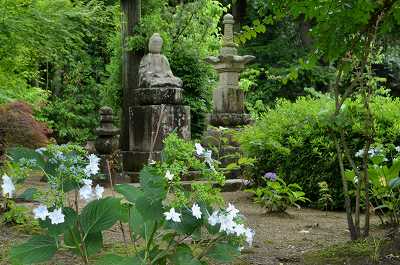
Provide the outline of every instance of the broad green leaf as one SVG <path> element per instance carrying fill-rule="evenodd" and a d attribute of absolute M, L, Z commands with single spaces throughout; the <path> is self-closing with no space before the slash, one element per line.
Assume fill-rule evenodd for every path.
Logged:
<path fill-rule="evenodd" d="M 394 159 L 392 165 L 389 169 L 388 174 L 388 178 L 391 179 L 395 178 L 399 176 L 400 168 L 400 159 Z"/>
<path fill-rule="evenodd" d="M 193 232 L 197 227 L 201 226 L 202 223 L 201 219 L 199 220 L 195 218 L 192 214 L 191 210 L 184 208 L 186 209 L 176 210 L 176 211 L 181 213 L 181 219 L 182 221 L 178 223 L 176 222 L 166 222 L 167 229 L 168 228 L 170 228 L 176 231 L 180 234 L 185 234 L 189 235 L 193 233 Z"/>
<path fill-rule="evenodd" d="M 227 243 L 218 243 L 210 249 L 207 254 L 207 256 L 211 258 L 220 263 L 229 263 L 233 261 L 236 257 L 240 255 L 240 250 L 239 252 L 238 246 Z"/>
<path fill-rule="evenodd" d="M 44 168 L 46 163 L 43 159 L 42 155 L 41 155 L 35 151 L 35 150 L 23 147 L 15 147 L 13 148 L 7 149 L 7 155 L 15 162 L 17 162 L 22 159 L 30 160 L 34 160 L 36 165 L 30 168 L 34 169 L 42 169 Z"/>
<path fill-rule="evenodd" d="M 136 203 L 137 198 L 143 195 L 143 192 L 138 188 L 128 184 L 118 184 L 114 186 L 115 191 L 121 194 L 125 197 L 125 199 L 132 203 Z"/>
<path fill-rule="evenodd" d="M 68 249 L 72 250 L 75 254 L 80 255 L 81 248 L 82 242 L 82 237 L 79 232 L 77 228 L 78 227 L 74 227 L 69 229 L 64 233 L 64 242 L 68 247 Z M 86 236 L 84 243 L 86 248 L 86 252 L 89 256 L 93 255 L 97 253 L 102 249 L 103 245 L 103 239 L 102 234 L 101 232 L 97 232 L 95 233 L 91 233 Z"/>
<path fill-rule="evenodd" d="M 397 177 L 389 181 L 389 185 L 392 189 L 398 187 L 400 184 L 400 177 Z"/>
<path fill-rule="evenodd" d="M 192 251 L 189 246 L 185 245 L 186 244 L 181 244 L 176 248 L 176 252 L 170 256 L 169 257 L 170 262 L 171 260 L 171 264 L 178 265 L 201 265 L 200 261 L 197 259 L 193 257 Z"/>
<path fill-rule="evenodd" d="M 27 242 L 12 248 L 10 255 L 13 262 L 24 264 L 31 264 L 48 261 L 53 257 L 57 250 L 57 245 L 55 239 L 51 237 L 47 236 L 34 236 Z"/>
<path fill-rule="evenodd" d="M 156 221 L 152 220 L 145 221 L 140 213 L 137 209 L 133 208 L 132 207 L 130 215 L 129 224 L 129 225 L 133 234 L 136 236 L 140 236 L 144 239 L 149 237 L 151 232 L 154 228 L 155 222 Z"/>
<path fill-rule="evenodd" d="M 144 193 L 146 197 L 152 198 L 154 200 L 161 200 L 165 198 L 166 194 L 166 190 L 165 185 L 166 181 L 164 177 L 159 175 L 156 169 L 149 167 L 144 167 L 140 173 L 140 183 Z"/>
<path fill-rule="evenodd" d="M 137 200 L 136 207 L 142 216 L 144 220 L 144 221 L 159 220 L 163 218 L 163 211 L 162 200 L 152 199 L 154 198 L 149 197 L 145 195 L 140 197 Z"/>
<path fill-rule="evenodd" d="M 32 201 L 34 198 L 35 192 L 36 194 L 38 190 L 35 188 L 30 188 L 26 189 L 23 193 L 18 196 L 18 198 L 28 201 Z"/>
<path fill-rule="evenodd" d="M 86 234 L 100 232 L 108 229 L 112 227 L 118 220 L 120 209 L 120 199 L 109 197 L 102 199 L 93 201 L 84 207 L 79 217 L 80 223 L 84 233 Z"/>

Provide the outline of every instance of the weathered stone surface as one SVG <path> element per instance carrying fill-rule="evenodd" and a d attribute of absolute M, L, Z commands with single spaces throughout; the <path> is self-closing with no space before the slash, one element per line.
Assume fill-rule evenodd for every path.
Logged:
<path fill-rule="evenodd" d="M 229 14 L 226 14 L 223 19 L 224 29 L 223 44 L 218 57 L 211 56 L 206 59 L 207 62 L 213 65 L 219 76 L 218 86 L 213 93 L 213 112 L 210 121 L 213 126 L 235 126 L 249 124 L 250 117 L 245 114 L 244 101 L 244 92 L 239 87 L 239 77 L 241 72 L 246 64 L 255 58 L 254 56 L 248 55 L 241 56 L 237 55 L 237 46 L 234 42 L 233 26 L 234 22 L 233 16 Z"/>
<path fill-rule="evenodd" d="M 151 105 L 166 104 L 177 105 L 182 104 L 183 97 L 181 88 L 173 87 L 164 87 L 162 88 L 142 88 L 135 90 L 133 94 L 135 99 L 135 105 Z"/>
<path fill-rule="evenodd" d="M 162 150 L 162 142 L 168 134 L 174 131 L 183 138 L 190 139 L 190 108 L 187 106 L 175 105 L 150 105 L 148 106 L 142 106 L 132 107 L 130 110 L 131 127 L 129 128 L 130 144 L 130 150 L 150 151 L 154 141 L 154 146 L 153 150 Z"/>
<path fill-rule="evenodd" d="M 216 126 L 221 126 L 232 127 L 237 126 L 246 125 L 251 123 L 251 118 L 249 114 L 241 113 L 212 113 L 209 118 L 209 121 L 211 125 Z"/>
<path fill-rule="evenodd" d="M 96 152 L 101 155 L 109 155 L 113 153 L 118 147 L 118 140 L 116 136 L 119 132 L 119 129 L 114 127 L 113 122 L 113 112 L 111 108 L 105 106 L 100 108 L 99 112 L 100 116 L 100 127 L 95 129 L 95 133 L 97 136 L 95 143 Z"/>
<path fill-rule="evenodd" d="M 140 63 L 139 70 L 139 88 L 167 87 L 166 86 L 178 87 L 182 87 L 182 80 L 174 76 L 171 70 L 169 63 L 167 59 L 161 52 L 163 41 L 158 33 L 154 33 L 149 42 L 149 53 L 143 57 Z"/>

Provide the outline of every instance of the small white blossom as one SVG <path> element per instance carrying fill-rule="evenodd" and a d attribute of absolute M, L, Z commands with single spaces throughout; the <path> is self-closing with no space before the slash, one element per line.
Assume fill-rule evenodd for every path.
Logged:
<path fill-rule="evenodd" d="M 38 148 L 34 151 L 40 154 L 40 155 L 44 154 L 42 153 L 47 150 L 45 147 L 40 147 L 42 148 Z"/>
<path fill-rule="evenodd" d="M 226 232 L 227 234 L 231 234 L 235 233 L 235 229 L 236 224 L 233 220 L 232 216 L 228 214 L 229 215 L 224 215 L 220 214 L 219 216 L 220 228 L 220 232 Z"/>
<path fill-rule="evenodd" d="M 36 219 L 40 219 L 44 221 L 49 214 L 47 207 L 43 205 L 39 205 L 38 207 L 33 210 L 35 220 Z"/>
<path fill-rule="evenodd" d="M 80 197 L 80 198 L 85 200 L 88 201 L 92 200 L 93 199 L 92 188 L 90 185 L 85 185 L 81 187 L 79 191 Z"/>
<path fill-rule="evenodd" d="M 397 152 L 400 152 L 400 146 L 396 146 L 395 149 Z"/>
<path fill-rule="evenodd" d="M 95 195 L 96 199 L 101 199 L 104 191 L 104 187 L 103 187 L 98 184 L 97 184 L 95 188 Z"/>
<path fill-rule="evenodd" d="M 249 228 L 247 228 L 245 233 L 246 241 L 250 247 L 252 246 L 254 235 L 255 234 L 254 231 Z"/>
<path fill-rule="evenodd" d="M 164 214 L 165 216 L 167 221 L 172 220 L 174 222 L 181 222 L 181 217 L 180 219 L 181 214 L 176 212 L 174 208 L 171 208 L 169 212 L 165 212 Z"/>
<path fill-rule="evenodd" d="M 84 184 L 85 185 L 91 186 L 92 184 L 92 180 L 90 179 L 82 179 L 82 181 Z"/>
<path fill-rule="evenodd" d="M 203 155 L 203 154 L 205 150 L 200 143 L 196 143 L 195 146 L 197 155 L 199 156 Z"/>
<path fill-rule="evenodd" d="M 151 165 L 152 165 L 156 164 L 156 161 L 151 159 L 149 161 L 148 159 L 148 164 Z"/>
<path fill-rule="evenodd" d="M 169 181 L 173 181 L 172 180 L 174 177 L 173 173 L 172 175 L 171 173 L 168 169 L 165 175 L 165 179 L 166 177 Z"/>
<path fill-rule="evenodd" d="M 197 204 L 193 204 L 192 209 L 191 207 L 192 214 L 195 218 L 196 216 L 196 219 L 201 219 L 202 213 L 199 206 Z"/>
<path fill-rule="evenodd" d="M 232 216 L 232 218 L 235 218 L 239 212 L 239 211 L 233 204 L 229 203 L 228 206 L 227 211 L 230 216 Z"/>
<path fill-rule="evenodd" d="M 241 236 L 246 234 L 246 230 L 243 224 L 236 224 L 236 226 L 234 228 L 234 232 L 235 232 L 237 236 Z"/>
<path fill-rule="evenodd" d="M 213 226 L 219 223 L 220 223 L 219 213 L 218 211 L 214 211 L 210 217 L 209 215 L 208 222 L 209 224 Z"/>
<path fill-rule="evenodd" d="M 85 171 L 86 175 L 90 176 L 93 175 L 97 174 L 99 171 L 99 164 L 100 158 L 93 154 L 92 154 L 88 156 L 89 162 L 89 164 L 85 167 Z"/>
<path fill-rule="evenodd" d="M 3 196 L 6 197 L 12 198 L 13 194 L 15 190 L 15 187 L 11 179 L 8 175 L 4 174 L 2 177 L 3 183 L 1 186 L 3 192 Z"/>
<path fill-rule="evenodd" d="M 55 209 L 54 211 L 49 213 L 49 219 L 51 220 L 51 224 L 60 224 L 64 222 L 64 217 L 65 219 L 64 213 L 63 215 L 62 210 L 60 207 L 59 209 Z"/>

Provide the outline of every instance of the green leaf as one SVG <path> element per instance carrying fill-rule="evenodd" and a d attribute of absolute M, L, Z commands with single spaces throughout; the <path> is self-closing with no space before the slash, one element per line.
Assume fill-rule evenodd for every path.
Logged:
<path fill-rule="evenodd" d="M 140 173 L 140 183 L 144 193 L 146 197 L 152 198 L 154 200 L 161 200 L 165 198 L 166 194 L 166 189 L 165 187 L 166 181 L 164 177 L 159 175 L 156 169 L 151 167 L 144 167 Z"/>
<path fill-rule="evenodd" d="M 149 237 L 151 232 L 154 228 L 155 224 L 155 220 L 151 220 L 145 221 L 144 219 L 138 210 L 132 207 L 130 215 L 129 224 L 129 225 L 133 234 L 137 236 L 138 235 L 139 235 L 144 239 Z"/>
<path fill-rule="evenodd" d="M 400 177 L 397 177 L 389 181 L 389 185 L 392 189 L 395 188 L 400 185 Z"/>
<path fill-rule="evenodd" d="M 162 200 L 157 200 L 147 196 L 148 195 L 140 196 L 137 200 L 136 207 L 142 216 L 144 220 L 144 221 L 159 220 L 163 218 L 163 211 Z"/>
<path fill-rule="evenodd" d="M 179 211 L 178 210 L 176 210 L 182 214 L 181 219 L 182 221 L 178 223 L 176 222 L 167 222 L 166 225 L 167 227 L 172 229 L 176 231 L 181 234 L 185 234 L 189 235 L 193 233 L 193 231 L 195 231 L 197 227 L 201 226 L 202 222 L 201 219 L 199 220 L 195 218 L 192 214 L 191 210 L 189 209 L 184 208 Z"/>
<path fill-rule="evenodd" d="M 30 188 L 26 189 L 23 193 L 18 196 L 19 199 L 22 199 L 28 201 L 32 201 L 34 199 L 34 195 L 38 190 L 35 188 Z"/>
<path fill-rule="evenodd" d="M 142 265 L 142 264 L 141 260 L 137 257 L 132 257 L 120 256 L 112 254 L 108 254 L 100 258 L 95 264 L 98 265 Z"/>
<path fill-rule="evenodd" d="M 125 197 L 125 199 L 132 203 L 136 203 L 137 198 L 143 195 L 143 192 L 138 188 L 128 184 L 118 184 L 114 186 L 115 191 L 121 194 Z"/>
<path fill-rule="evenodd" d="M 81 255 L 82 236 L 80 234 L 76 226 L 67 230 L 64 234 L 64 242 L 68 247 L 73 252 L 78 255 Z M 93 255 L 97 253 L 102 249 L 103 245 L 103 239 L 102 234 L 101 232 L 97 232 L 95 233 L 91 233 L 87 235 L 84 242 L 86 248 L 86 252 L 89 256 Z"/>
<path fill-rule="evenodd" d="M 189 246 L 185 245 L 186 244 L 181 244 L 176 248 L 176 252 L 170 256 L 169 257 L 170 262 L 171 260 L 171 264 L 178 265 L 201 265 L 201 262 L 197 259 L 193 257 L 192 251 Z"/>
<path fill-rule="evenodd" d="M 35 164 L 37 165 L 31 168 L 33 169 L 42 169 L 44 168 L 46 164 L 41 155 L 34 150 L 32 149 L 21 147 L 15 147 L 7 150 L 7 154 L 14 162 L 18 162 L 21 159 L 31 160 L 35 160 Z"/>
<path fill-rule="evenodd" d="M 55 239 L 51 237 L 47 236 L 33 236 L 29 241 L 18 246 L 12 248 L 10 253 L 11 257 L 10 257 L 13 262 L 24 264 L 30 264 L 42 262 L 50 260 L 53 257 L 57 250 L 57 245 Z"/>
<path fill-rule="evenodd" d="M 118 220 L 120 209 L 120 199 L 115 198 L 111 197 L 106 197 L 108 198 L 93 201 L 84 207 L 79 217 L 80 223 L 84 233 L 86 234 L 100 232 L 108 229 L 112 227 Z"/>
<path fill-rule="evenodd" d="M 236 257 L 240 255 L 240 252 L 237 246 L 227 243 L 217 243 L 216 245 L 211 248 L 207 254 L 207 256 L 211 258 L 220 263 L 229 263 L 233 261 Z"/>

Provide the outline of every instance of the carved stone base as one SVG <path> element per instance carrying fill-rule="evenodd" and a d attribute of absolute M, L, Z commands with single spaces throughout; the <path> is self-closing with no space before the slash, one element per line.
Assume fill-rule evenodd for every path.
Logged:
<path fill-rule="evenodd" d="M 166 87 L 164 88 L 145 88 L 135 89 L 133 93 L 135 105 L 139 106 L 146 105 L 153 105 L 164 104 L 177 105 L 182 104 L 183 99 L 182 94 L 182 88 L 172 87 Z"/>
<path fill-rule="evenodd" d="M 159 160 L 159 155 L 163 147 L 163 141 L 171 132 L 175 132 L 181 137 L 185 139 L 190 139 L 190 107 L 179 105 L 148 105 L 146 106 L 135 106 L 130 108 L 129 141 L 129 151 L 123 153 L 123 163 L 124 171 L 135 172 L 140 171 L 145 164 L 147 164 L 151 150 L 153 153 L 152 160 Z"/>
<path fill-rule="evenodd" d="M 211 125 L 215 126 L 232 127 L 238 126 L 245 125 L 249 124 L 251 122 L 251 118 L 249 114 L 231 113 L 212 113 L 209 118 L 210 121 L 209 121 Z"/>

